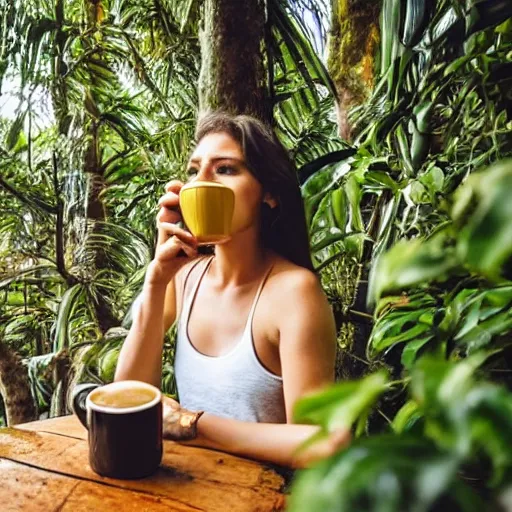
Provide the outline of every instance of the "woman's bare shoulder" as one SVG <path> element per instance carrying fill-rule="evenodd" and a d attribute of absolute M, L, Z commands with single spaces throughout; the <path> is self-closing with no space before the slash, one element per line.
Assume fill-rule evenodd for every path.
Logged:
<path fill-rule="evenodd" d="M 318 277 L 314 272 L 310 270 L 295 264 L 277 255 L 269 280 L 270 288 L 274 300 L 281 300 L 285 297 L 287 302 L 301 302 L 306 297 L 319 297 L 321 298 L 325 296 Z"/>
<path fill-rule="evenodd" d="M 279 259 L 274 266 L 269 282 L 269 291 L 266 303 L 266 311 L 270 324 L 281 333 L 288 332 L 295 332 L 294 336 L 299 331 L 306 333 L 312 331 L 319 333 L 325 333 L 324 337 L 329 343 L 334 335 L 334 319 L 332 310 L 319 278 L 313 271 L 301 267 L 283 259 Z"/>
<path fill-rule="evenodd" d="M 288 286 L 315 286 L 319 285 L 319 280 L 316 274 L 312 271 L 296 264 L 278 255 L 274 256 L 274 262 L 271 276 L 275 283 Z"/>

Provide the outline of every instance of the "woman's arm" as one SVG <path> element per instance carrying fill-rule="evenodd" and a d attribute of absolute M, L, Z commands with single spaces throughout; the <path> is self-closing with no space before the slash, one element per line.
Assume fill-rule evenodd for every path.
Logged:
<path fill-rule="evenodd" d="M 176 316 L 176 292 L 181 283 L 180 270 L 189 262 L 197 257 L 197 242 L 191 234 L 175 225 L 182 218 L 177 209 L 179 203 L 178 194 L 182 186 L 182 182 L 174 181 L 166 185 L 166 193 L 160 200 L 160 210 L 157 216 L 158 238 L 155 257 L 148 267 L 141 299 L 134 312 L 132 326 L 120 352 L 114 380 L 139 380 L 161 387 L 162 354 L 165 331 L 174 323 Z"/>
<path fill-rule="evenodd" d="M 164 304 L 175 305 L 175 289 L 173 280 L 168 286 L 159 284 L 145 284 L 141 296 L 139 306 L 135 308 L 132 325 L 128 335 L 123 344 L 118 360 L 115 376 L 115 380 L 138 380 L 152 384 L 160 388 L 161 380 L 162 358 L 164 335 L 169 326 L 174 322 L 175 308 L 168 306 L 167 318 L 164 322 Z"/>
<path fill-rule="evenodd" d="M 326 439 L 318 442 L 301 451 L 297 451 L 302 444 L 319 430 L 319 427 L 311 425 L 257 423 L 246 422 L 213 416 L 205 413 L 199 420 L 197 426 L 198 437 L 185 443 L 215 449 L 246 457 L 262 460 L 289 467 L 296 468 L 305 467 L 320 459 L 330 456 L 341 448 L 349 443 L 350 435 L 348 431 L 338 431 L 333 433 Z"/>
<path fill-rule="evenodd" d="M 286 284 L 281 287 L 286 290 L 286 300 L 281 300 L 281 309 L 279 315 L 279 328 L 280 338 L 279 347 L 287 421 L 290 424 L 293 420 L 293 409 L 296 402 L 303 396 L 326 387 L 334 382 L 336 350 L 336 328 L 333 313 L 318 279 L 312 272 L 302 270 L 289 276 Z"/>

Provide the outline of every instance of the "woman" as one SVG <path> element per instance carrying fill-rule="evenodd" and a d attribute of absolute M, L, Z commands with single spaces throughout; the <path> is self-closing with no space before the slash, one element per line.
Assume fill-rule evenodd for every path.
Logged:
<path fill-rule="evenodd" d="M 319 430 L 316 426 L 291 424 L 294 403 L 305 394 L 319 389 L 333 381 L 335 352 L 335 327 L 332 312 L 312 268 L 303 204 L 294 166 L 283 147 L 264 125 L 251 117 L 212 113 L 199 120 L 196 135 L 197 145 L 188 164 L 189 180 L 214 181 L 230 187 L 235 193 L 234 227 L 230 240 L 216 247 L 213 257 L 199 257 L 195 237 L 176 225 L 180 221 L 178 193 L 183 184 L 177 180 L 167 184 L 157 217 L 158 239 L 155 257 L 148 267 L 140 305 L 134 315 L 133 325 L 121 351 L 115 378 L 119 380 L 134 379 L 160 385 L 164 333 L 178 320 L 175 372 L 180 403 L 166 398 L 164 410 L 164 435 L 169 438 L 294 467 L 303 466 L 334 451 L 348 440 L 348 432 L 340 432 L 306 450 L 297 453 L 297 447 Z"/>

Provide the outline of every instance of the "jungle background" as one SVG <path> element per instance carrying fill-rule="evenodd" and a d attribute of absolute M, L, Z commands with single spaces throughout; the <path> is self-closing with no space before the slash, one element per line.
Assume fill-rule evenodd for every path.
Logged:
<path fill-rule="evenodd" d="M 66 396 L 76 381 L 112 381 L 119 350 L 130 325 L 130 307 L 141 288 L 155 244 L 155 205 L 167 180 L 182 176 L 198 113 L 211 107 L 250 113 L 271 124 L 296 161 L 306 207 L 314 262 L 334 311 L 338 329 L 337 384 L 320 395 L 304 399 L 296 408 L 296 420 L 322 424 L 322 435 L 342 426 L 352 428 L 355 440 L 349 448 L 296 477 L 292 487 L 291 511 L 512 510 L 512 351 L 512 2 L 501 0 L 0 0 L 0 426 L 69 413 Z M 162 390 L 173 395 L 173 332 L 166 337 Z"/>

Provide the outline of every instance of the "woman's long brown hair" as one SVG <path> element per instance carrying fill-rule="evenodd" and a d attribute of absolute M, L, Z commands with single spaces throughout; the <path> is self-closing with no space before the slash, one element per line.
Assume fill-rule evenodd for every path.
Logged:
<path fill-rule="evenodd" d="M 313 270 L 310 253 L 308 232 L 303 201 L 297 176 L 296 166 L 271 129 L 255 118 L 245 115 L 233 115 L 223 112 L 213 112 L 200 117 L 196 130 L 196 140 L 200 141 L 205 136 L 212 133 L 226 133 L 240 144 L 249 170 L 262 185 L 264 192 L 268 192 L 276 199 L 278 206 L 272 209 L 265 204 L 262 205 L 261 218 L 261 232 L 264 246 L 273 250 L 288 260 L 302 267 Z"/>

